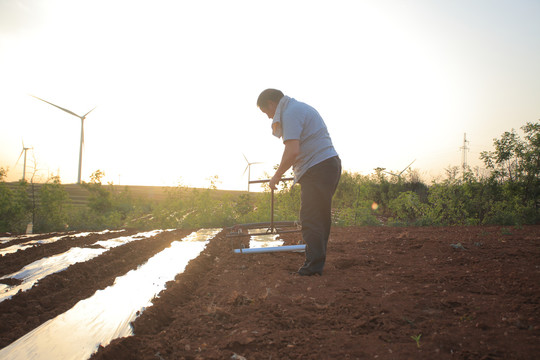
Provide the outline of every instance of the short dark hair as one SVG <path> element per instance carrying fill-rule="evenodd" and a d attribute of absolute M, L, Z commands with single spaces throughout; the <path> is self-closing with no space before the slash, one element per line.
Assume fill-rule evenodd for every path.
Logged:
<path fill-rule="evenodd" d="M 277 103 L 279 103 L 279 102 L 284 95 L 282 91 L 275 89 L 267 89 L 263 91 L 262 91 L 259 96 L 257 100 L 257 106 L 260 108 L 267 105 L 268 101 L 273 101 Z"/>

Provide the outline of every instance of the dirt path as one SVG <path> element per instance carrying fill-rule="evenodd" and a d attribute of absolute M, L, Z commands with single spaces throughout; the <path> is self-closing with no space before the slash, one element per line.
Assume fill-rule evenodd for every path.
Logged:
<path fill-rule="evenodd" d="M 302 277 L 291 275 L 303 261 L 303 254 L 291 253 L 253 254 L 231 254 L 231 241 L 222 235 L 214 239 L 200 257 L 190 263 L 188 267 L 134 323 L 135 336 L 117 340 L 96 354 L 95 359 L 229 359 L 236 354 L 247 359 L 358 359 L 370 358 L 389 359 L 535 359 L 540 351 L 540 225 L 521 228 L 482 227 L 398 228 L 377 227 L 367 228 L 333 228 L 326 268 L 323 277 Z M 299 241 L 297 234 L 287 237 L 289 244 Z"/>

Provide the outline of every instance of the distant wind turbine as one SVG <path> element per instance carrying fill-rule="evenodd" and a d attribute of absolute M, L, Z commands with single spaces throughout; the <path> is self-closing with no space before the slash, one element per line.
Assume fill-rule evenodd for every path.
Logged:
<path fill-rule="evenodd" d="M 33 97 L 60 109 L 72 115 L 81 119 L 81 130 L 80 143 L 79 156 L 78 175 L 78 179 L 77 183 L 80 184 L 81 182 L 82 156 L 84 140 L 84 121 L 87 115 L 95 109 L 96 107 L 86 113 L 85 115 L 81 116 L 71 111 L 54 104 L 33 95 L 30 95 Z"/>
<path fill-rule="evenodd" d="M 402 174 L 416 161 L 416 159 L 414 160 L 398 174 L 390 173 L 392 172 L 382 171 L 384 172 L 391 175 L 398 177 L 398 179 L 400 179 Z"/>
<path fill-rule="evenodd" d="M 25 147 L 24 145 L 24 141 L 22 141 L 22 150 L 17 161 L 15 166 L 17 165 L 20 159 L 24 152 L 24 161 L 23 174 L 22 181 L 25 181 L 26 168 L 27 158 L 27 151 L 33 148 L 29 147 Z"/>
<path fill-rule="evenodd" d="M 257 164 L 261 164 L 261 162 L 249 162 L 245 155 L 243 154 L 242 154 L 247 163 L 247 165 L 244 171 L 243 176 L 247 170 L 248 172 L 248 193 L 250 190 L 250 171 L 251 165 Z"/>

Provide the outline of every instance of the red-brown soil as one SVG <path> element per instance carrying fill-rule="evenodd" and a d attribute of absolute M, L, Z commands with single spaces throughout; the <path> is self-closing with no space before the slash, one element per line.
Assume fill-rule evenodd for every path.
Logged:
<path fill-rule="evenodd" d="M 333 228 L 329 244 L 328 258 L 323 276 L 301 277 L 293 274 L 303 262 L 303 253 L 232 254 L 240 239 L 227 238 L 224 231 L 213 239 L 201 255 L 190 263 L 133 324 L 135 336 L 116 340 L 93 356 L 97 359 L 355 359 L 537 359 L 540 352 L 540 226 L 520 227 L 479 227 L 391 228 L 387 227 Z M 116 248 L 86 263 L 73 265 L 67 271 L 49 276 L 32 289 L 0 304 L 0 347 L 5 346 L 46 319 L 69 308 L 75 302 L 112 283 L 116 278 L 181 237 L 182 231 L 163 234 Z M 299 233 L 283 235 L 287 243 L 297 243 L 300 239 Z M 62 298 L 72 296 L 68 302 Z"/>
<path fill-rule="evenodd" d="M 94 357 L 101 359 L 229 359 L 327 359 L 381 358 L 396 359 L 437 358 L 534 359 L 540 352 L 540 226 L 519 229 L 495 227 L 397 228 L 333 228 L 326 268 L 322 277 L 302 277 L 291 275 L 303 262 L 303 253 L 231 254 L 231 241 L 222 236 L 215 239 L 200 257 L 190 265 L 134 324 L 136 336 L 115 341 Z M 288 242 L 296 243 L 299 235 L 287 235 Z M 420 335 L 418 345 L 412 337 Z"/>

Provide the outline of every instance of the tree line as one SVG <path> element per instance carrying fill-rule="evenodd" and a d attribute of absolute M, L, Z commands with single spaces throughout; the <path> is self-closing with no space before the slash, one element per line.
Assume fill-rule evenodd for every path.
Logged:
<path fill-rule="evenodd" d="M 491 172 L 484 176 L 476 169 L 447 168 L 445 178 L 425 184 L 416 171 L 409 170 L 401 176 L 389 176 L 379 167 L 370 176 L 344 171 L 333 201 L 333 220 L 337 226 L 357 226 L 374 225 L 407 226 L 475 225 L 486 224 L 515 225 L 540 223 L 540 121 L 522 126 L 524 137 L 520 137 L 514 130 L 505 133 L 493 142 L 494 150 L 481 152 L 480 158 Z M 8 187 L 4 180 L 8 170 L 0 167 L 0 233 L 24 233 L 29 222 L 33 224 L 34 232 L 136 228 L 142 229 L 223 227 L 243 223 L 266 222 L 270 220 L 271 203 L 269 190 L 260 193 L 214 196 L 215 186 L 205 189 L 192 189 L 181 186 L 168 188 L 166 200 L 154 201 L 134 197 L 129 190 L 102 184 L 103 172 L 99 170 L 93 173 L 89 182 L 81 185 L 90 192 L 86 206 L 73 206 L 58 177 L 53 177 L 40 186 L 37 195 L 31 183 L 21 181 L 14 187 Z M 274 195 L 274 217 L 276 221 L 297 220 L 300 206 L 300 187 L 280 182 L 280 188 Z"/>

